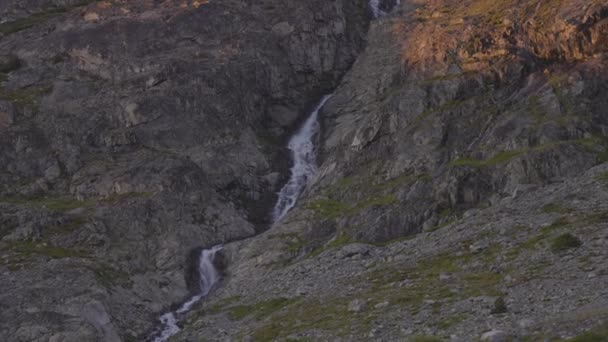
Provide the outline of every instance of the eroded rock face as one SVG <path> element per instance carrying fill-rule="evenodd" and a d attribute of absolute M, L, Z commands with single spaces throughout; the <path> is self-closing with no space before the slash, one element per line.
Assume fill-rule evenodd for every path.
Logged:
<path fill-rule="evenodd" d="M 0 50 L 12 53 L 0 58 L 0 232 L 2 281 L 0 340 L 113 340 L 140 338 L 152 325 L 158 313 L 187 296 L 187 256 L 194 248 L 245 238 L 266 227 L 275 196 L 289 163 L 281 144 L 311 104 L 337 84 L 363 46 L 370 14 L 365 1 L 291 1 L 197 1 L 152 3 L 147 1 L 112 2 L 98 1 L 4 1 L 0 7 L 4 22 L 0 24 Z"/>
<path fill-rule="evenodd" d="M 506 2 L 494 10 L 489 2 L 477 1 L 471 4 L 444 1 L 425 4 L 405 1 L 394 16 L 375 22 L 369 36 L 369 45 L 326 106 L 324 118 L 323 162 L 318 177 L 303 206 L 313 210 L 308 213 L 319 218 L 318 225 L 329 219 L 336 222 L 338 230 L 357 240 L 381 242 L 397 238 L 448 222 L 469 209 L 493 204 L 501 197 L 520 191 L 531 184 L 542 185 L 579 174 L 606 158 L 608 122 L 604 109 L 606 96 L 603 84 L 607 82 L 605 29 L 603 22 L 606 12 L 605 4 L 590 4 L 580 7 L 577 1 L 564 2 L 559 8 L 545 4 L 531 11 Z"/>
<path fill-rule="evenodd" d="M 193 317 L 181 340 L 186 341 L 197 336 L 248 336 L 252 339 L 373 340 L 406 340 L 410 336 L 429 335 L 466 340 L 478 338 L 491 329 L 516 338 L 570 337 L 607 319 L 605 310 L 593 315 L 593 311 L 608 302 L 605 290 L 578 291 L 596 284 L 588 270 L 607 268 L 604 232 L 607 225 L 602 178 L 608 161 L 608 118 L 606 114 L 608 74 L 605 22 L 608 4 L 604 2 L 562 1 L 558 7 L 546 2 L 480 1 L 402 1 L 392 14 L 373 22 L 368 37 L 368 44 L 321 113 L 323 132 L 319 171 L 296 206 L 284 219 L 262 235 L 226 247 L 231 263 L 228 282 L 206 308 L 224 307 L 213 315 L 204 309 Z M 557 238 L 566 232 L 599 240 L 583 250 L 577 243 L 561 256 L 550 251 Z M 576 272 L 578 257 L 596 255 L 592 264 Z M 492 314 L 497 298 L 503 298 L 510 312 Z M 351 302 L 364 299 L 372 312 L 352 310 Z M 362 243 L 378 245 L 367 253 L 350 253 Z M 247 307 L 252 314 L 240 320 L 230 315 Z M 574 315 L 588 313 L 594 317 L 577 321 Z M 565 324 L 554 331 L 559 316 Z"/>

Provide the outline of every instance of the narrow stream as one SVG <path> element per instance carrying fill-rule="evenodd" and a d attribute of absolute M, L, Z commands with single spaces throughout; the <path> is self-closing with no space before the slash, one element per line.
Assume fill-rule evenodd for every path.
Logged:
<path fill-rule="evenodd" d="M 199 275 L 199 293 L 193 296 L 185 302 L 176 310 L 164 314 L 159 318 L 160 322 L 160 326 L 153 332 L 148 341 L 155 342 L 165 342 L 172 336 L 176 334 L 181 330 L 177 323 L 184 318 L 185 314 L 191 310 L 194 305 L 206 296 L 220 279 L 220 276 L 213 263 L 216 253 L 223 248 L 220 244 L 211 248 L 202 250 L 199 259 L 199 265 L 198 269 Z"/>
<path fill-rule="evenodd" d="M 284 185 L 279 194 L 278 199 L 273 211 L 273 222 L 280 220 L 295 204 L 298 198 L 317 169 L 315 140 L 319 132 L 318 113 L 331 96 L 324 96 L 320 102 L 307 119 L 303 125 L 289 141 L 288 147 L 292 152 L 294 166 L 291 169 L 291 176 L 288 182 Z M 221 250 L 223 246 L 216 246 L 210 249 L 205 249 L 201 251 L 198 270 L 200 279 L 199 284 L 199 292 L 181 305 L 177 310 L 165 313 L 159 318 L 160 324 L 148 339 L 149 342 L 166 342 L 171 337 L 177 334 L 181 329 L 178 324 L 192 308 L 196 303 L 203 299 L 220 279 L 220 275 L 213 263 L 216 253 Z"/>

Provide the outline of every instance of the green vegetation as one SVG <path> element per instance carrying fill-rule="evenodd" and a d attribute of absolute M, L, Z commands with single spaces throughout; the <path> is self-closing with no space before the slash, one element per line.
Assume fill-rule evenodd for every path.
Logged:
<path fill-rule="evenodd" d="M 395 196 L 391 194 L 387 195 L 369 197 L 352 205 L 332 199 L 323 199 L 317 200 L 307 205 L 307 209 L 314 210 L 317 215 L 330 219 L 335 219 L 341 217 L 354 215 L 363 210 L 371 207 L 388 206 L 398 202 Z"/>
<path fill-rule="evenodd" d="M 444 330 L 456 325 L 461 322 L 467 319 L 468 316 L 465 314 L 455 314 L 443 319 L 437 323 L 437 328 Z"/>
<path fill-rule="evenodd" d="M 558 229 L 563 228 L 571 224 L 570 220 L 566 217 L 560 217 L 549 225 L 540 229 L 538 234 L 530 238 L 516 247 L 507 252 L 506 256 L 510 260 L 514 259 L 523 251 L 534 249 L 541 242 L 547 239 L 554 231 Z"/>
<path fill-rule="evenodd" d="M 273 313 L 291 304 L 295 303 L 299 299 L 277 298 L 269 300 L 260 302 L 253 305 L 242 305 L 232 306 L 227 309 L 229 313 L 230 318 L 234 320 L 240 320 L 252 314 L 258 320 L 268 316 Z"/>
<path fill-rule="evenodd" d="M 608 161 L 608 137 L 595 135 L 589 138 L 581 139 L 577 140 L 576 143 L 577 144 L 585 149 L 590 152 L 596 154 L 597 158 L 600 163 Z"/>
<path fill-rule="evenodd" d="M 342 234 L 337 236 L 327 244 L 312 251 L 309 256 L 311 257 L 316 256 L 324 252 L 325 251 L 342 247 L 349 244 L 353 242 L 351 238 L 347 235 L 346 234 Z"/>
<path fill-rule="evenodd" d="M 91 268 L 95 275 L 96 280 L 106 288 L 110 289 L 117 286 L 128 287 L 132 287 L 132 282 L 130 279 L 129 274 L 123 271 L 116 269 L 109 265 L 105 264 L 101 264 Z"/>
<path fill-rule="evenodd" d="M 31 108 L 36 111 L 37 111 L 40 103 L 40 99 L 45 95 L 52 91 L 52 87 L 33 86 L 9 91 L 0 88 L 0 99 L 6 100 L 12 102 L 17 106 L 27 108 Z"/>
<path fill-rule="evenodd" d="M 270 317 L 268 324 L 254 331 L 252 336 L 254 341 L 271 341 L 286 337 L 294 333 L 307 330 L 313 328 L 317 330 L 322 330 L 329 331 L 339 336 L 350 332 L 354 329 L 364 331 L 368 328 L 369 324 L 363 316 L 348 311 L 345 299 L 338 298 L 321 301 L 316 300 L 300 301 L 285 308 L 285 310 Z"/>
<path fill-rule="evenodd" d="M 12 241 L 6 243 L 7 249 L 21 257 L 42 256 L 48 257 L 53 259 L 68 258 L 72 257 L 79 258 L 84 258 L 89 256 L 87 252 L 75 249 L 70 249 L 48 245 L 49 244 L 29 241 Z"/>
<path fill-rule="evenodd" d="M 510 160 L 527 152 L 524 148 L 519 150 L 515 150 L 507 151 L 500 152 L 491 158 L 490 159 L 482 160 L 470 158 L 460 158 L 450 162 L 450 166 L 460 167 L 464 166 L 469 167 L 479 168 L 496 165 L 508 162 Z"/>
<path fill-rule="evenodd" d="M 560 205 L 560 204 L 555 203 L 551 203 L 544 206 L 543 205 L 542 211 L 545 213 L 550 213 L 567 214 L 571 213 L 573 210 L 569 208 Z"/>
<path fill-rule="evenodd" d="M 0 57 L 0 72 L 4 76 L 0 76 L 0 82 L 3 81 L 6 76 L 6 73 L 8 73 L 17 69 L 20 67 L 20 62 L 18 58 L 14 55 L 10 54 L 12 55 L 6 55 L 2 57 Z"/>
<path fill-rule="evenodd" d="M 608 172 L 603 172 L 599 174 L 596 177 L 597 180 L 607 185 L 608 185 Z"/>
<path fill-rule="evenodd" d="M 608 323 L 605 323 L 588 332 L 586 332 L 575 337 L 567 340 L 564 342 L 608 342 Z"/>
<path fill-rule="evenodd" d="M 408 342 L 441 342 L 444 340 L 440 338 L 433 336 L 414 336 L 409 339 Z"/>
<path fill-rule="evenodd" d="M 57 236 L 69 234 L 82 226 L 87 223 L 89 219 L 86 217 L 79 216 L 73 218 L 67 222 L 47 227 L 42 233 L 43 239 L 53 236 Z"/>
<path fill-rule="evenodd" d="M 53 195 L 41 196 L 13 197 L 0 197 L 0 203 L 4 203 L 22 206 L 27 206 L 31 207 L 44 208 L 55 211 L 60 211 L 64 212 L 79 208 L 85 208 L 90 207 L 97 203 L 108 204 L 115 204 L 127 199 L 133 198 L 148 197 L 152 196 L 152 193 L 148 192 L 129 192 L 131 193 L 119 194 L 114 194 L 107 198 L 99 200 L 91 199 L 81 201 L 75 198 L 62 196 L 51 196 Z"/>
<path fill-rule="evenodd" d="M 379 267 L 369 272 L 362 281 L 369 283 L 373 287 L 363 295 L 377 302 L 389 301 L 389 305 L 405 308 L 414 314 L 420 310 L 426 300 L 434 300 L 438 310 L 443 303 L 450 302 L 460 299 L 481 296 L 498 296 L 502 293 L 499 288 L 503 275 L 492 272 L 469 271 L 465 265 L 481 260 L 485 262 L 494 259 L 499 250 L 493 247 L 485 250 L 474 256 L 470 253 L 459 254 L 447 253 L 420 260 L 416 267 L 404 267 L 392 266 L 387 268 Z M 402 281 L 407 278 L 409 283 L 406 290 L 396 290 L 392 284 Z M 450 324 L 449 321 L 442 324 Z"/>
<path fill-rule="evenodd" d="M 3 198 L 0 198 L 0 203 L 7 203 L 17 205 L 35 207 L 44 208 L 56 211 L 67 211 L 91 205 L 92 201 L 80 201 L 76 199 L 67 197 L 7 197 Z"/>
<path fill-rule="evenodd" d="M 71 6 L 59 7 L 50 7 L 40 12 L 31 15 L 31 16 L 0 24 L 0 33 L 5 34 L 5 35 L 21 31 L 46 22 L 54 17 L 59 15 L 73 8 L 80 7 L 96 0 L 83 0 Z"/>
<path fill-rule="evenodd" d="M 396 195 L 388 193 L 397 188 L 412 184 L 418 181 L 426 181 L 430 179 L 429 175 L 425 173 L 413 174 L 409 171 L 401 175 L 379 183 L 371 176 L 350 176 L 342 178 L 334 184 L 326 188 L 324 192 L 326 198 L 321 198 L 313 201 L 307 204 L 306 208 L 314 211 L 317 216 L 326 219 L 335 219 L 343 217 L 355 215 L 361 211 L 373 207 L 380 207 L 394 205 L 397 201 Z M 348 199 L 343 199 L 343 195 L 346 191 L 348 194 Z M 354 190 L 354 193 L 351 191 L 344 190 Z M 354 198 L 357 200 L 350 200 Z"/>
<path fill-rule="evenodd" d="M 494 306 L 491 312 L 493 314 L 499 314 L 506 313 L 508 310 L 503 296 L 497 298 L 494 304 Z"/>
<path fill-rule="evenodd" d="M 542 104 L 538 96 L 530 96 L 528 99 L 528 106 L 526 109 L 529 115 L 533 117 L 535 122 L 535 126 L 538 126 L 543 123 L 548 115 L 548 113 Z"/>
<path fill-rule="evenodd" d="M 448 111 L 462 104 L 465 101 L 457 100 L 452 100 L 436 107 L 430 108 L 425 110 L 417 116 L 414 120 L 414 124 L 418 124 L 422 122 L 429 116 L 432 114 L 437 113 Z"/>
<path fill-rule="evenodd" d="M 554 252 L 561 252 L 570 249 L 574 249 L 579 247 L 583 244 L 578 238 L 568 233 L 566 233 L 554 238 L 551 244 L 551 250 Z"/>
<path fill-rule="evenodd" d="M 241 300 L 241 296 L 236 295 L 238 296 L 233 296 L 225 298 L 216 303 L 209 309 L 211 313 L 218 313 L 222 311 L 228 306 L 240 301 Z"/>
<path fill-rule="evenodd" d="M 150 192 L 130 192 L 126 193 L 120 193 L 122 194 L 115 193 L 106 198 L 105 198 L 101 201 L 102 203 L 115 204 L 121 202 L 121 201 L 133 198 L 143 198 L 150 197 L 154 194 Z"/>
<path fill-rule="evenodd" d="M 13 33 L 30 28 L 37 25 L 41 24 L 47 21 L 57 15 L 64 12 L 57 9 L 52 9 L 44 12 L 37 13 L 25 18 L 17 19 L 17 20 L 0 24 L 0 33 L 7 34 Z"/>

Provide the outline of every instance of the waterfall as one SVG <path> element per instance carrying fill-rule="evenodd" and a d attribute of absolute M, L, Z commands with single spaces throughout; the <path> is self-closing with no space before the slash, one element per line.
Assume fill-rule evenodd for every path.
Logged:
<path fill-rule="evenodd" d="M 370 0 L 369 3 L 370 8 L 375 19 L 383 15 L 385 15 L 385 12 L 380 9 L 380 0 Z"/>
<path fill-rule="evenodd" d="M 317 168 L 316 161 L 316 149 L 314 144 L 314 140 L 319 131 L 318 114 L 328 100 L 331 98 L 331 94 L 323 97 L 304 124 L 290 140 L 288 146 L 291 151 L 294 164 L 291 169 L 291 176 L 289 180 L 280 191 L 278 195 L 278 199 L 273 211 L 273 222 L 280 220 L 294 205 L 310 179 L 315 173 Z"/>
<path fill-rule="evenodd" d="M 186 313 L 190 311 L 194 305 L 208 294 L 214 286 L 220 279 L 220 275 L 213 263 L 216 253 L 224 247 L 219 245 L 208 249 L 203 249 L 200 254 L 198 267 L 199 279 L 199 290 L 197 294 L 193 296 L 185 302 L 176 310 L 163 314 L 160 318 L 161 325 L 156 330 L 148 340 L 154 342 L 166 342 L 172 336 L 176 334 L 181 330 L 177 323 L 182 319 Z"/>
<path fill-rule="evenodd" d="M 369 0 L 369 6 L 374 18 L 378 18 L 387 14 L 388 13 L 384 11 L 380 8 L 381 6 L 381 0 Z M 387 9 L 389 12 L 396 7 L 400 5 L 401 1 L 399 0 L 394 0 L 394 2 L 390 9 Z"/>

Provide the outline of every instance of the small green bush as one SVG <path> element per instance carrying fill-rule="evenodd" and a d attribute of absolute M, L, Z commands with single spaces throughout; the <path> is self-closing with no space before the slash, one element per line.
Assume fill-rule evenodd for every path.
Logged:
<path fill-rule="evenodd" d="M 583 243 L 578 238 L 568 233 L 559 236 L 553 239 L 551 246 L 551 250 L 554 252 L 559 252 L 580 247 Z"/>
<path fill-rule="evenodd" d="M 498 297 L 495 302 L 494 305 L 494 307 L 491 312 L 493 314 L 500 314 L 505 313 L 508 311 L 504 297 Z"/>

